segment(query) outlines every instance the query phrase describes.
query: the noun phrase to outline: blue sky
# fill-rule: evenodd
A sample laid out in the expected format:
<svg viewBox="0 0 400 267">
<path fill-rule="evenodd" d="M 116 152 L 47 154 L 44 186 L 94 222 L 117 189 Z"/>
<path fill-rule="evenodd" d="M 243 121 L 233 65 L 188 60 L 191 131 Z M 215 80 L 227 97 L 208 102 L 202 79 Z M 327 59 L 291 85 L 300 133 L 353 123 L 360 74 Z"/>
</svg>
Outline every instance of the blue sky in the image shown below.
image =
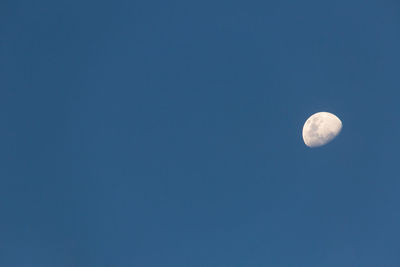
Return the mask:
<svg viewBox="0 0 400 267">
<path fill-rule="evenodd" d="M 151 267 L 155 266 L 214 267 L 273 267 L 400 266 L 400 234 L 399 125 L 400 4 L 395 1 L 362 0 L 316 1 L 178 1 L 69 1 L 64 3 L 49 1 L 5 1 L 0 4 L 0 68 L 1 80 L 0 101 L 1 136 L 0 143 L 0 265 L 11 267 L 124 266 Z M 300 138 L 303 124 L 310 115 L 319 111 L 333 112 L 343 121 L 343 130 L 339 137 L 325 147 L 308 149 Z"/>
</svg>

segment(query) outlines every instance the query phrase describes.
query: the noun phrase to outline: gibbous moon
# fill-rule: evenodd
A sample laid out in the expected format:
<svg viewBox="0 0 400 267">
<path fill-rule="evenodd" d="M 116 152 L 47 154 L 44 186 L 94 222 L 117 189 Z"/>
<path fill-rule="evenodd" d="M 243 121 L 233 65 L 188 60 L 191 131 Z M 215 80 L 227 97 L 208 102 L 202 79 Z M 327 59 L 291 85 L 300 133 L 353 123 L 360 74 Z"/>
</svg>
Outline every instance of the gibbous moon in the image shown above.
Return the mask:
<svg viewBox="0 0 400 267">
<path fill-rule="evenodd" d="M 326 144 L 333 140 L 340 132 L 342 128 L 342 123 L 340 119 L 332 113 L 324 112 L 318 112 L 309 117 L 305 123 L 303 127 L 302 133 L 304 142 L 307 146 L 312 148 L 321 146 Z"/>
</svg>

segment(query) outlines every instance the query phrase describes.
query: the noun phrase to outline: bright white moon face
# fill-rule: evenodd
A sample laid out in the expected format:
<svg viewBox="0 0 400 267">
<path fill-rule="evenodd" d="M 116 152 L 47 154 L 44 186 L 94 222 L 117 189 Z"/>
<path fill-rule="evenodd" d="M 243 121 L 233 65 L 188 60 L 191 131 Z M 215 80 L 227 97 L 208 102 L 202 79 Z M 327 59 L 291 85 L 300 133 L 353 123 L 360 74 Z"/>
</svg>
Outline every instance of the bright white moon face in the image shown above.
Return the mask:
<svg viewBox="0 0 400 267">
<path fill-rule="evenodd" d="M 340 132 L 342 128 L 342 123 L 340 119 L 332 113 L 324 112 L 318 112 L 309 117 L 305 123 L 303 127 L 303 131 L 302 133 L 305 144 L 310 147 L 318 147 L 326 144 L 333 140 Z"/>
</svg>

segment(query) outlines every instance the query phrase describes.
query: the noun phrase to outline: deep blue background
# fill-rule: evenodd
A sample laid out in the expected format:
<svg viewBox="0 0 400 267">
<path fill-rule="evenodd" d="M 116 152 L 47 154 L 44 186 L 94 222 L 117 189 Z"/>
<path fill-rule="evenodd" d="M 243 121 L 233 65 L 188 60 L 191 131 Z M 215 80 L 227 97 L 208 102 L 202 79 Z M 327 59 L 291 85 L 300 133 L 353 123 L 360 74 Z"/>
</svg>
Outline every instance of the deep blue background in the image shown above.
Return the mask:
<svg viewBox="0 0 400 267">
<path fill-rule="evenodd" d="M 0 265 L 8 267 L 110 266 L 255 267 L 263 266 L 352 267 L 400 266 L 400 161 L 399 157 L 400 113 L 400 3 L 394 0 L 284 1 L 178 1 L 174 0 L 100 1 L 49 1 L 7 0 L 0 3 L 0 257 Z M 308 116 L 319 111 L 331 111 L 342 119 L 344 128 L 340 136 L 326 147 L 308 149 L 301 139 L 301 129 Z"/>
</svg>

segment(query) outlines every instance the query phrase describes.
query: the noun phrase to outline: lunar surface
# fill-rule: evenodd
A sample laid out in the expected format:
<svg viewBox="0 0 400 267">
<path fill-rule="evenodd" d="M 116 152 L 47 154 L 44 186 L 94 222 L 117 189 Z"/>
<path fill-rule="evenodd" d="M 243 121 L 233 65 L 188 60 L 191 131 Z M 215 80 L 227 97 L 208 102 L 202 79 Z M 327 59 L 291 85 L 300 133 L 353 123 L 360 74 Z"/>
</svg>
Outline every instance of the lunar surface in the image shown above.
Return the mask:
<svg viewBox="0 0 400 267">
<path fill-rule="evenodd" d="M 333 140 L 340 132 L 342 128 L 342 123 L 340 119 L 332 113 L 324 112 L 318 112 L 309 117 L 305 123 L 303 127 L 303 132 L 302 132 L 304 143 L 309 147 L 318 147 L 326 144 Z"/>
</svg>

